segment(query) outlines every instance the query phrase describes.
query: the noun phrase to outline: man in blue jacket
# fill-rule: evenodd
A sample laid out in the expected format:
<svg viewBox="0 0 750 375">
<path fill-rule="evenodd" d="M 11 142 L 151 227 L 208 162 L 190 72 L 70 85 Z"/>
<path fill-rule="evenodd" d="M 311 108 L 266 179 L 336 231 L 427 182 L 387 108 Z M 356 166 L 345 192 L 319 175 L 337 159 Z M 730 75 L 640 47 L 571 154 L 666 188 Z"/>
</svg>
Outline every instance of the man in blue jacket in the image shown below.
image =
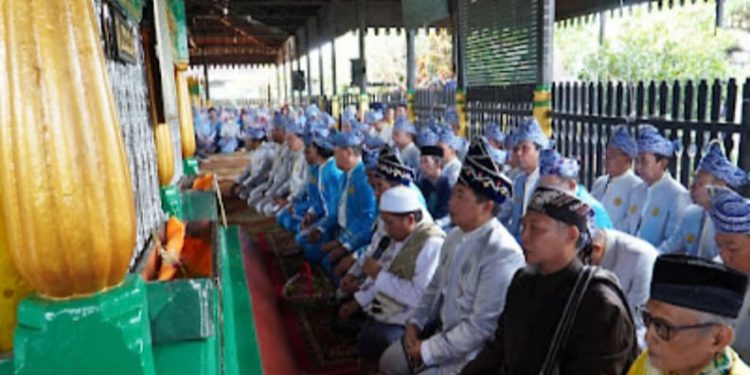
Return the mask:
<svg viewBox="0 0 750 375">
<path fill-rule="evenodd" d="M 341 194 L 336 211 L 330 212 L 310 232 L 303 247 L 306 259 L 311 262 L 320 263 L 328 273 L 332 274 L 333 268 L 339 260 L 349 253 L 370 242 L 372 226 L 377 214 L 375 196 L 372 188 L 369 184 L 362 159 L 362 152 L 363 134 L 356 132 L 341 132 L 333 135 L 334 154 L 337 165 L 345 174 L 341 187 Z M 333 238 L 332 240 L 318 244 L 325 237 Z"/>
</svg>

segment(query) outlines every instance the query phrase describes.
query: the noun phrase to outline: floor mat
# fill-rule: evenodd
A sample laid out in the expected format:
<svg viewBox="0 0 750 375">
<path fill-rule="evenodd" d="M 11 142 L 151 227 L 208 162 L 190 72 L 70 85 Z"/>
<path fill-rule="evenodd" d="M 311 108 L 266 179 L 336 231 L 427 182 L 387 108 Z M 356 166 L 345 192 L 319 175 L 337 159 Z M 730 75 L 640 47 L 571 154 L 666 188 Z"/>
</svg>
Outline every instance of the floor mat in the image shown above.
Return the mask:
<svg viewBox="0 0 750 375">
<path fill-rule="evenodd" d="M 224 205 L 229 223 L 241 226 L 248 235 L 249 244 L 244 247 L 253 254 L 246 254 L 246 263 L 255 263 L 247 268 L 248 272 L 263 272 L 262 282 L 269 283 L 261 289 L 255 288 L 256 295 L 262 293 L 263 301 L 258 308 L 266 314 L 270 311 L 281 315 L 269 320 L 269 325 L 256 329 L 267 337 L 265 345 L 269 350 L 263 350 L 264 343 L 261 339 L 261 351 L 264 355 L 264 366 L 267 372 L 288 372 L 295 367 L 300 373 L 315 375 L 342 375 L 357 374 L 356 337 L 339 334 L 331 329 L 330 321 L 338 312 L 329 298 L 308 299 L 292 302 L 282 299 L 283 286 L 305 263 L 302 255 L 287 256 L 281 255 L 296 248 L 293 234 L 286 232 L 276 224 L 275 219 L 260 215 L 247 207 L 245 201 L 227 196 L 228 186 L 221 186 L 225 196 Z M 201 170 L 215 173 L 226 181 L 240 175 L 247 164 L 248 154 L 213 155 L 201 163 Z M 322 284 L 326 294 L 332 294 L 334 287 L 320 267 L 310 267 L 317 286 Z M 279 362 L 278 354 L 272 351 L 287 347 L 292 353 L 283 353 L 282 358 L 294 358 L 296 366 L 285 366 Z M 287 340 L 269 340 L 274 335 L 284 335 Z M 267 306 L 275 300 L 276 306 Z M 256 319 L 256 323 L 263 324 L 261 319 Z M 248 280 L 254 279 L 254 275 L 249 275 Z M 250 286 L 251 293 L 255 287 Z"/>
<path fill-rule="evenodd" d="M 337 315 L 337 308 L 328 298 L 305 299 L 292 302 L 282 299 L 283 285 L 306 264 L 302 255 L 286 256 L 280 254 L 295 246 L 292 235 L 279 229 L 257 233 L 255 227 L 251 224 L 244 228 L 250 235 L 261 254 L 271 281 L 275 286 L 282 314 L 287 327 L 289 340 L 295 352 L 299 367 L 309 374 L 356 374 L 356 338 L 334 332 L 331 328 L 331 319 Z M 320 267 L 311 267 L 317 285 L 325 285 L 324 294 L 332 295 L 335 288 Z"/>
</svg>

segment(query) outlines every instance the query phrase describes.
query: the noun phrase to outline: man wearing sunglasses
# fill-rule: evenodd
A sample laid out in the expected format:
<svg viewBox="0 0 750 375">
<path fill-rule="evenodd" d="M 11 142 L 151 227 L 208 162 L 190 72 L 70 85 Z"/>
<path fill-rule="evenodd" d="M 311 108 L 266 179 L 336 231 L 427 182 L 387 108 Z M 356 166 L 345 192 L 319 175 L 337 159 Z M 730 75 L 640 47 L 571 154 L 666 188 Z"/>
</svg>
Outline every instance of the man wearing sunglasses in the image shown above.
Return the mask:
<svg viewBox="0 0 750 375">
<path fill-rule="evenodd" d="M 627 375 L 672 374 L 688 375 L 697 374 L 750 374 L 750 370 L 730 347 L 734 339 L 733 325 L 739 313 L 747 285 L 747 276 L 720 264 L 700 258 L 686 255 L 671 254 L 658 257 L 653 270 L 650 298 L 640 315 L 647 329 L 646 338 L 648 349 L 642 353 L 630 369 Z"/>
</svg>

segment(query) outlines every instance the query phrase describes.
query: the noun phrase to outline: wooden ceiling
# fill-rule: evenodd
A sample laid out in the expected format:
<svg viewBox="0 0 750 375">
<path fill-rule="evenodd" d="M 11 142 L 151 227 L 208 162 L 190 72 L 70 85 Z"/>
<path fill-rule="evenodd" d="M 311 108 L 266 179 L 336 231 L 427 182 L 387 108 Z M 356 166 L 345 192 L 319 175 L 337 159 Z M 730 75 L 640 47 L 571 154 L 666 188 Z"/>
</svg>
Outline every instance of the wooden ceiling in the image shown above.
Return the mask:
<svg viewBox="0 0 750 375">
<path fill-rule="evenodd" d="M 329 4 L 328 0 L 185 0 L 188 19 L 190 56 L 191 64 L 236 65 L 249 64 L 273 64 L 277 62 L 278 54 L 285 41 L 304 25 L 307 20 L 317 14 L 322 6 Z"/>
<path fill-rule="evenodd" d="M 191 64 L 198 65 L 206 64 L 217 65 L 275 64 L 284 43 L 312 18 L 320 14 L 322 8 L 331 4 L 353 4 L 355 0 L 185 0 L 188 20 L 190 56 Z M 556 0 L 556 20 L 562 20 L 584 16 L 606 10 L 649 1 L 659 6 L 668 6 L 693 0 Z M 365 0 L 369 3 L 392 3 L 400 11 L 399 0 Z M 353 14 L 343 15 L 331 12 L 330 17 L 349 17 Z M 481 0 L 485 1 L 503 1 L 501 0 Z M 371 14 L 369 18 L 378 17 Z M 370 24 L 376 23 L 370 20 Z"/>
</svg>

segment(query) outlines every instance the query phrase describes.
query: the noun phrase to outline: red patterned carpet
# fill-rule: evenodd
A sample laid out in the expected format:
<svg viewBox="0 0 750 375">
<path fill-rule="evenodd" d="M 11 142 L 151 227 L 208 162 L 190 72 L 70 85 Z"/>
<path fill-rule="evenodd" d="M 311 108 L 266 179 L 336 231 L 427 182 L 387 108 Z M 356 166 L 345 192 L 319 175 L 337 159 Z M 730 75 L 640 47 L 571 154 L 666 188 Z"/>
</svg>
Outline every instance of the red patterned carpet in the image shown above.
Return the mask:
<svg viewBox="0 0 750 375">
<path fill-rule="evenodd" d="M 305 264 L 302 255 L 283 256 L 282 253 L 296 246 L 293 235 L 277 226 L 274 219 L 262 217 L 249 210 L 243 201 L 225 197 L 225 207 L 229 223 L 241 226 L 248 235 L 244 238 L 245 263 L 265 373 L 271 375 L 297 374 L 344 375 L 357 373 L 355 337 L 339 335 L 330 328 L 330 321 L 337 311 L 328 298 L 305 299 L 294 303 L 284 300 L 282 293 L 284 284 Z M 243 171 L 248 155 L 233 154 L 213 157 L 200 165 L 202 170 L 216 173 L 220 180 L 227 179 L 221 185 L 222 191 L 228 192 L 232 180 Z M 312 267 L 315 283 L 330 295 L 334 288 L 319 268 Z"/>
</svg>

